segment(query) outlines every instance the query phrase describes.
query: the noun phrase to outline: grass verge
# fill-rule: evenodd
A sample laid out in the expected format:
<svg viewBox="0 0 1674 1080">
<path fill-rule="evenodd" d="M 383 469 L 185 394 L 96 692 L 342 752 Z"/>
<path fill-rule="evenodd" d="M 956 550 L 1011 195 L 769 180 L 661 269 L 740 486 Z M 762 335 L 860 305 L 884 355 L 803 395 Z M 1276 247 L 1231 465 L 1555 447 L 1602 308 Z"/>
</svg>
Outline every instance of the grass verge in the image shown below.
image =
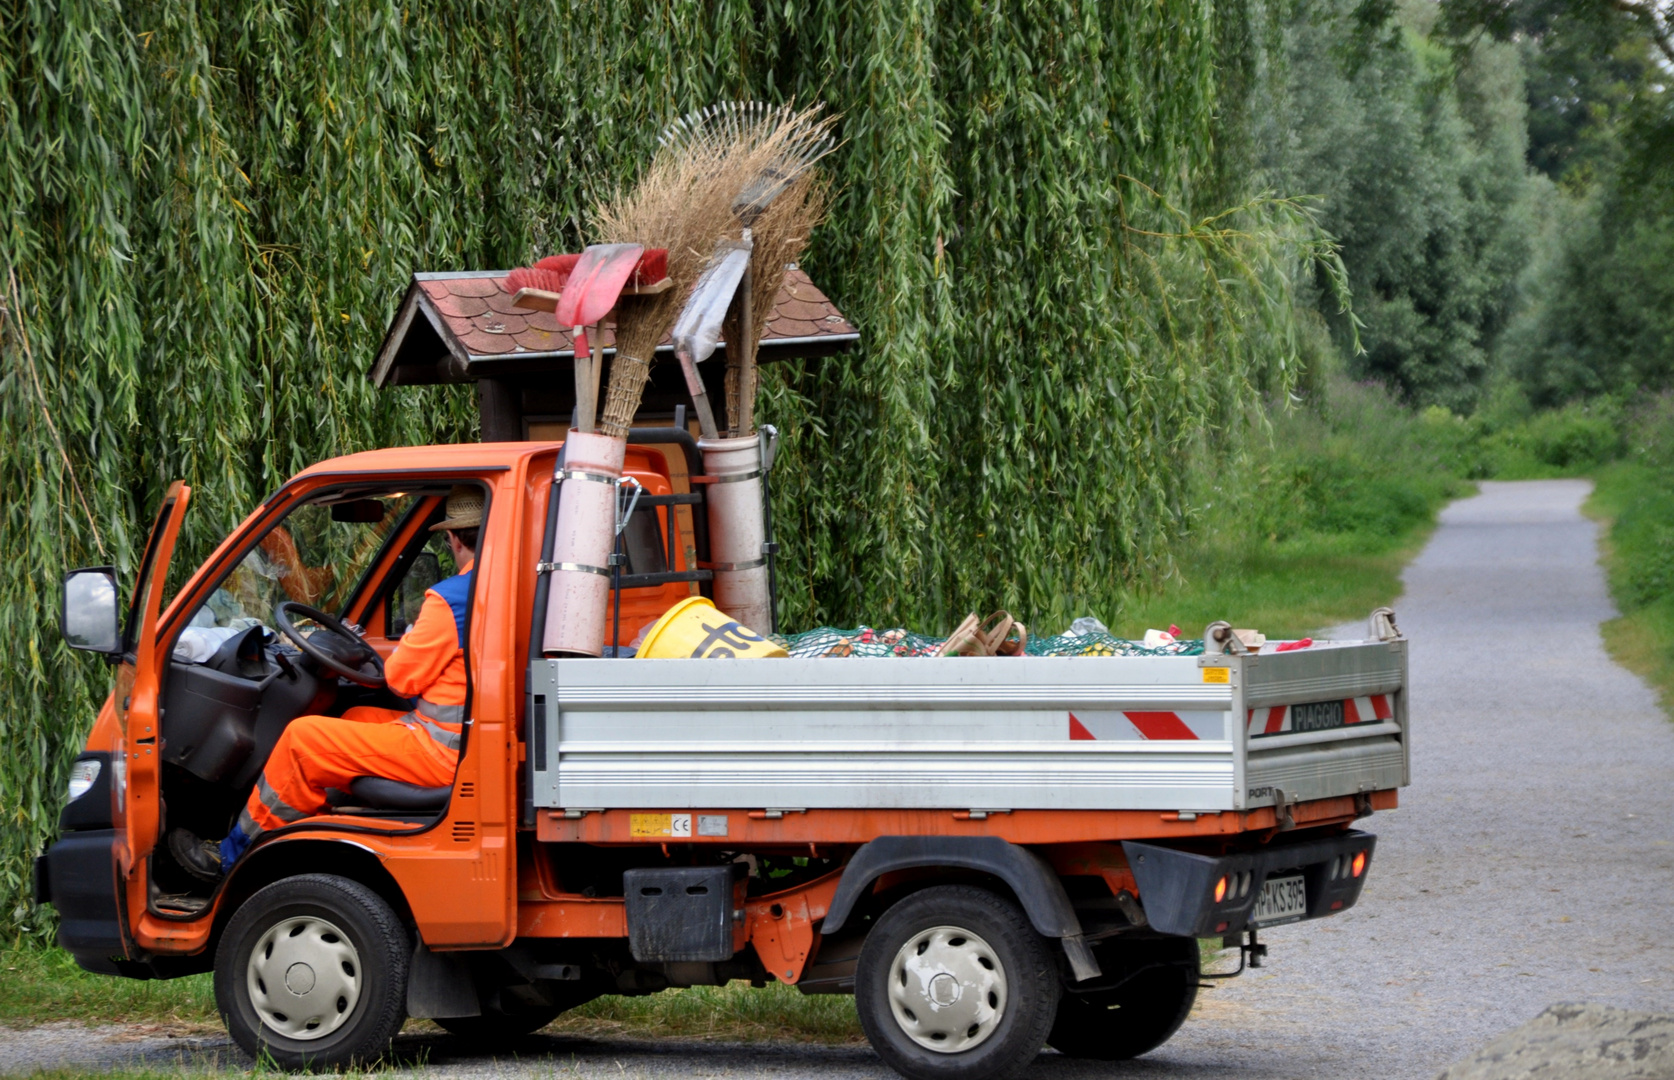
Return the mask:
<svg viewBox="0 0 1674 1080">
<path fill-rule="evenodd" d="M 862 1038 L 851 998 L 844 996 L 808 996 L 777 982 L 756 990 L 741 982 L 722 987 L 698 987 L 639 997 L 604 997 L 563 1015 L 550 1030 L 581 1036 L 671 1037 L 736 1041 L 796 1040 L 829 1043 L 855 1042 Z M 168 1035 L 203 1034 L 222 1030 L 209 974 L 164 981 L 140 981 L 84 972 L 64 950 L 15 943 L 0 950 L 0 1026 L 20 1027 L 65 1020 L 90 1024 L 142 1024 Z"/>
<path fill-rule="evenodd" d="M 1613 598 L 1621 614 L 1601 627 L 1607 649 L 1617 661 L 1647 680 L 1657 691 L 1664 709 L 1674 717 L 1674 398 L 1664 397 L 1645 406 L 1629 421 L 1629 450 L 1624 459 L 1595 471 L 1595 489 L 1586 510 L 1607 526 L 1602 559 Z"/>
<path fill-rule="evenodd" d="M 677 1038 L 730 1041 L 797 1041 L 833 1044 L 864 1042 L 852 997 L 844 995 L 805 995 L 776 981 L 763 988 L 753 988 L 743 981 L 720 987 L 695 987 L 639 997 L 604 997 L 566 1013 L 548 1028 L 548 1032 L 593 1037 Z"/>
<path fill-rule="evenodd" d="M 1207 622 L 1222 619 L 1264 632 L 1270 638 L 1298 638 L 1344 622 L 1357 621 L 1400 596 L 1400 571 L 1430 533 L 1441 505 L 1472 490 L 1466 476 L 1476 435 L 1445 411 L 1412 414 L 1378 388 L 1337 379 L 1323 405 L 1287 410 L 1273 418 L 1271 436 L 1259 437 L 1241 467 L 1201 479 L 1197 523 L 1191 539 L 1176 553 L 1175 572 L 1162 582 L 1136 590 L 1111 625 L 1119 636 L 1138 637 L 1148 628 L 1178 625 L 1188 636 L 1198 636 Z"/>
<path fill-rule="evenodd" d="M 220 1028 L 209 974 L 164 981 L 142 981 L 85 973 L 64 950 L 23 943 L 0 948 L 0 1025 L 19 1026 L 65 1020 L 91 1024 L 141 1023 L 159 1025 L 159 1030 L 183 1034 Z"/>
</svg>

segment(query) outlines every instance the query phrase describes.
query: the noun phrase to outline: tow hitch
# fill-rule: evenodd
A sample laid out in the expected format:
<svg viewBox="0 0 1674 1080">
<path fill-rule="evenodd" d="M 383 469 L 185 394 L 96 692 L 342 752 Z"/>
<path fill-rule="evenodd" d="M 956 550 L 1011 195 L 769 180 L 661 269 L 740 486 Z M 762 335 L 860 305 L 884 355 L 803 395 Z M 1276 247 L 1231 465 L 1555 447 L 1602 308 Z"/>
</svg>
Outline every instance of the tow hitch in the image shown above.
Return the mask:
<svg viewBox="0 0 1674 1080">
<path fill-rule="evenodd" d="M 1260 944 L 1257 939 L 1257 930 L 1249 928 L 1247 943 L 1243 933 L 1226 935 L 1223 939 L 1223 948 L 1238 948 L 1240 954 L 1238 967 L 1231 972 L 1219 973 L 1200 972 L 1200 978 L 1207 980 L 1225 980 L 1237 977 L 1248 968 L 1261 968 L 1268 949 L 1265 944 Z"/>
</svg>

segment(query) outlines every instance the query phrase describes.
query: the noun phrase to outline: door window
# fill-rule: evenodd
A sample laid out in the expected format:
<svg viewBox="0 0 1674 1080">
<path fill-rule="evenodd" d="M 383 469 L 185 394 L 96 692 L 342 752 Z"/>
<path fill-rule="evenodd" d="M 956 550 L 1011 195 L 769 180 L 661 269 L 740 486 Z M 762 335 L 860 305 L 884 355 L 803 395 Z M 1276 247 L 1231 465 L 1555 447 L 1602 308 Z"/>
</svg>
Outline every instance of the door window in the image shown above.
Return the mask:
<svg viewBox="0 0 1674 1080">
<path fill-rule="evenodd" d="M 386 606 L 386 637 L 393 639 L 399 638 L 418 616 L 426 591 L 441 581 L 458 574 L 459 570 L 444 532 L 429 533 L 423 548 L 413 560 L 400 580 L 390 594 L 390 601 Z"/>
<path fill-rule="evenodd" d="M 339 615 L 389 535 L 420 496 L 408 493 L 346 497 L 339 492 L 298 506 L 246 553 L 197 610 L 175 646 L 175 657 L 198 662 L 208 659 L 225 640 L 256 625 L 271 627 L 274 608 L 283 601 L 294 601 Z"/>
</svg>

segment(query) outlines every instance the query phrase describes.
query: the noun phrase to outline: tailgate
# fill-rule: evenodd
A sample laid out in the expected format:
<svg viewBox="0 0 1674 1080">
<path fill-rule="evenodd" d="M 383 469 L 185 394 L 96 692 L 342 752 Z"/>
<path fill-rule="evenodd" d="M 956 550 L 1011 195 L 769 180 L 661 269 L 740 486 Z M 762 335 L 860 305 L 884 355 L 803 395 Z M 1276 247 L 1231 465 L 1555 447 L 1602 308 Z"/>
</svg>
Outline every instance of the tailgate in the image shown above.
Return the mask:
<svg viewBox="0 0 1674 1080">
<path fill-rule="evenodd" d="M 1407 737 L 1407 641 L 1388 642 L 1321 643 L 1310 649 L 1266 655 L 1204 658 L 1205 666 L 1230 666 L 1236 714 L 1244 718 L 1240 808 L 1250 808 L 1401 787 L 1410 781 L 1410 749 Z"/>
</svg>

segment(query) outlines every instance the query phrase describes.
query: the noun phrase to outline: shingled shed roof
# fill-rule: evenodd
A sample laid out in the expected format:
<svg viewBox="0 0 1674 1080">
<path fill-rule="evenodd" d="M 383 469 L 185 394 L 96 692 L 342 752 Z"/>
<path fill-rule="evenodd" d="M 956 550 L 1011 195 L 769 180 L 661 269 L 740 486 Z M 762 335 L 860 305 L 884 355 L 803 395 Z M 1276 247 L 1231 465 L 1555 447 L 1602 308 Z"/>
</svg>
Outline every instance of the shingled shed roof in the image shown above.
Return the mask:
<svg viewBox="0 0 1674 1080">
<path fill-rule="evenodd" d="M 568 328 L 561 327 L 553 314 L 516 308 L 504 284 L 507 270 L 445 273 L 415 273 L 371 371 L 370 378 L 378 387 L 477 381 L 484 378 L 499 378 L 550 369 L 553 361 L 574 361 L 573 341 Z M 826 355 L 848 349 L 859 339 L 857 331 L 799 267 L 790 267 L 759 347 L 760 362 Z M 614 324 L 607 322 L 603 343 L 607 357 L 613 352 Z M 666 338 L 657 353 L 668 355 L 672 347 Z"/>
</svg>

